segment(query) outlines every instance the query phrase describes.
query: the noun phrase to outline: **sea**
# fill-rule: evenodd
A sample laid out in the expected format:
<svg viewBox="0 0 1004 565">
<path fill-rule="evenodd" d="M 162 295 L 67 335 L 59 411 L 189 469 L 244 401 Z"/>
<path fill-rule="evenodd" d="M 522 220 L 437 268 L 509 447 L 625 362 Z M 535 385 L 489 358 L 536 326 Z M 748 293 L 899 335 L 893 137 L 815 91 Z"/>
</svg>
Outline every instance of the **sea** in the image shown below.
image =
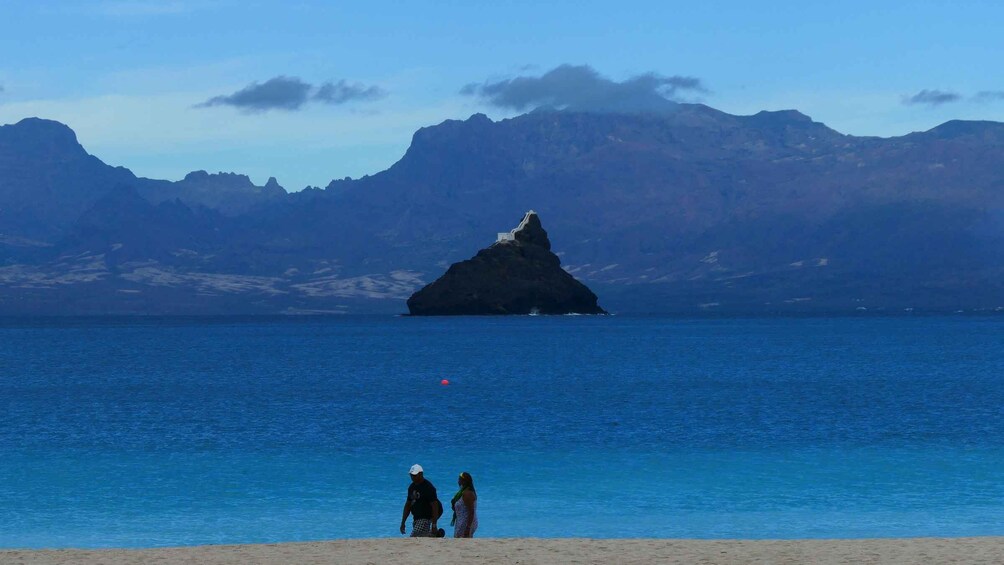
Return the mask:
<svg viewBox="0 0 1004 565">
<path fill-rule="evenodd" d="M 829 538 L 1004 535 L 1004 317 L 691 319 L 617 316 L 431 318 L 345 316 L 316 318 L 163 318 L 0 320 L 0 548 L 141 547 L 397 537 L 412 464 L 421 464 L 444 502 L 452 498 L 460 471 L 472 473 L 479 499 L 479 537 Z"/>
</svg>

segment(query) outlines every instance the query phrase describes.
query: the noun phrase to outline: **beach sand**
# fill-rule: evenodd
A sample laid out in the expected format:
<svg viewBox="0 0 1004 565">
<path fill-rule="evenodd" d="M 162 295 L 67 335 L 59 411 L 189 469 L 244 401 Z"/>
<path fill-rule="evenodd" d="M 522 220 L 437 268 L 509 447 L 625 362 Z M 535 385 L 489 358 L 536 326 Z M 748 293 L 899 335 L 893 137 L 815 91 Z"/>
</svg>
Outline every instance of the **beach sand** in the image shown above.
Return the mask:
<svg viewBox="0 0 1004 565">
<path fill-rule="evenodd" d="M 458 540 L 450 539 L 361 539 L 324 542 L 206 546 L 129 550 L 125 549 L 93 550 L 0 550 L 0 564 L 90 564 L 119 565 L 149 563 L 161 565 L 178 564 L 254 564 L 265 565 L 310 564 L 459 563 L 550 564 L 557 563 L 596 564 L 684 563 L 705 564 L 859 564 L 882 563 L 905 564 L 997 564 L 1004 563 L 1004 537 L 981 537 L 977 538 L 924 538 L 825 540 L 764 540 L 582 539 L 544 539 L 522 538 Z"/>
</svg>

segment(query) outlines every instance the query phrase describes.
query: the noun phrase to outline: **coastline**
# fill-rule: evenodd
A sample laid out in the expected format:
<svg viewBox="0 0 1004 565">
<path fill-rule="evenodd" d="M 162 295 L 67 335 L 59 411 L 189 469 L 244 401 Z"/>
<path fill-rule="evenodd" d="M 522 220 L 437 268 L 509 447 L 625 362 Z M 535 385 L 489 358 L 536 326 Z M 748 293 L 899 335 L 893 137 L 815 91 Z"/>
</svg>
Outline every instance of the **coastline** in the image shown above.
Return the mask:
<svg viewBox="0 0 1004 565">
<path fill-rule="evenodd" d="M 760 540 L 626 539 L 553 538 L 484 538 L 471 540 L 387 538 L 265 544 L 221 545 L 142 549 L 58 549 L 0 550 L 0 563 L 35 565 L 89 564 L 124 565 L 155 562 L 164 565 L 187 563 L 214 565 L 254 563 L 264 565 L 297 564 L 442 563 L 517 563 L 522 565 L 556 563 L 687 563 L 718 564 L 751 563 L 792 564 L 882 563 L 901 564 L 924 563 L 999 563 L 1004 555 L 1004 536 L 991 537 Z"/>
</svg>

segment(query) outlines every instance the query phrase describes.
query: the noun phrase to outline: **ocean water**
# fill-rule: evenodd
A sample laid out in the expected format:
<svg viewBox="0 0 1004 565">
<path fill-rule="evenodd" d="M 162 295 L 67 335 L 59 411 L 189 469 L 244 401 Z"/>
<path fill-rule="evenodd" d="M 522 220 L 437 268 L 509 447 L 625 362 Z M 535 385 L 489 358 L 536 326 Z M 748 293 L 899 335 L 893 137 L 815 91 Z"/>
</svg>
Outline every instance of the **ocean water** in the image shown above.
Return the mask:
<svg viewBox="0 0 1004 565">
<path fill-rule="evenodd" d="M 695 320 L 616 317 L 220 319 L 0 321 L 0 547 L 134 547 L 396 536 L 411 464 L 419 462 L 447 501 L 460 471 L 472 472 L 480 496 L 480 536 L 763 538 L 1004 535 L 1004 318 L 733 319 Z"/>
</svg>

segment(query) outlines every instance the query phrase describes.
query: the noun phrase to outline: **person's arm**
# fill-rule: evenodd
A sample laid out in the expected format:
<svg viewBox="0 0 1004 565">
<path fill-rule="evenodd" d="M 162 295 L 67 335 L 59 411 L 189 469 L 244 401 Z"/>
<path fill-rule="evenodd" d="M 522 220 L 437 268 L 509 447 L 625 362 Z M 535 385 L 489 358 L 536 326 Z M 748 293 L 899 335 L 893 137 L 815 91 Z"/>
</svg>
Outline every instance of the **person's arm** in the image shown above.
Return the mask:
<svg viewBox="0 0 1004 565">
<path fill-rule="evenodd" d="M 410 497 L 406 501 L 404 506 L 402 518 L 400 526 L 400 533 L 405 535 L 406 531 L 406 521 L 409 514 L 411 510 L 412 503 Z"/>
<path fill-rule="evenodd" d="M 466 527 L 466 531 L 463 533 L 465 537 L 471 537 L 471 528 L 475 520 L 476 504 L 476 496 L 473 491 L 467 490 L 462 494 L 462 502 L 468 508 L 469 518 Z"/>
</svg>

